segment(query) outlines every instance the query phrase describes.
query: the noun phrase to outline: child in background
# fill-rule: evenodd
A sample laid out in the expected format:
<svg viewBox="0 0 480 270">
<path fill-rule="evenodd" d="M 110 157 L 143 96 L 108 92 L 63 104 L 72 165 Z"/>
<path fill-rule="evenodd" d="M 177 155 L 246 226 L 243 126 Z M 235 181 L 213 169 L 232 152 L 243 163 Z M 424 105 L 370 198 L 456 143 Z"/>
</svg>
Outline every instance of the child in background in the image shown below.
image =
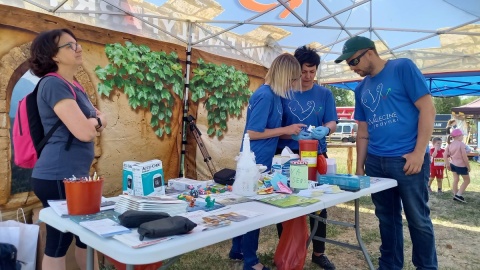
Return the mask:
<svg viewBox="0 0 480 270">
<path fill-rule="evenodd" d="M 445 150 L 444 158 L 446 163 L 446 168 L 453 172 L 453 200 L 461 202 L 466 203 L 463 194 L 470 182 L 469 171 L 470 173 L 470 167 L 469 162 L 466 151 L 466 146 L 463 142 L 463 132 L 459 129 L 454 129 L 451 133 L 452 140 Z M 462 175 L 463 181 L 462 185 L 458 189 L 459 175 Z"/>
<path fill-rule="evenodd" d="M 445 163 L 444 154 L 445 150 L 441 149 L 442 139 L 438 137 L 434 137 L 432 141 L 432 147 L 430 150 L 431 163 L 430 166 L 430 178 L 428 184 L 428 189 L 429 193 L 432 193 L 431 184 L 436 177 L 437 182 L 438 194 L 442 193 L 442 184 L 444 173 L 444 169 Z"/>
</svg>

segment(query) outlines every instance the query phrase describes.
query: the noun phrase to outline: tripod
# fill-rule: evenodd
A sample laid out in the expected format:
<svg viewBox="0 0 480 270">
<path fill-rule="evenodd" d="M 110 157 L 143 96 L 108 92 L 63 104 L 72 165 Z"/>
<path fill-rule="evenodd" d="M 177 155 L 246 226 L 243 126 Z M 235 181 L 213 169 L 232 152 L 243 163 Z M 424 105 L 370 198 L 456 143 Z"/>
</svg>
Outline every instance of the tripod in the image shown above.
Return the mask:
<svg viewBox="0 0 480 270">
<path fill-rule="evenodd" d="M 196 125 L 194 121 L 197 120 L 191 115 L 189 115 L 186 119 L 186 120 L 189 124 L 190 130 L 193 134 L 196 141 L 204 158 L 204 162 L 206 163 L 209 170 L 213 178 L 214 175 L 217 171 L 212 161 L 212 159 L 207 150 L 205 146 L 201 137 L 202 134 Z"/>
</svg>

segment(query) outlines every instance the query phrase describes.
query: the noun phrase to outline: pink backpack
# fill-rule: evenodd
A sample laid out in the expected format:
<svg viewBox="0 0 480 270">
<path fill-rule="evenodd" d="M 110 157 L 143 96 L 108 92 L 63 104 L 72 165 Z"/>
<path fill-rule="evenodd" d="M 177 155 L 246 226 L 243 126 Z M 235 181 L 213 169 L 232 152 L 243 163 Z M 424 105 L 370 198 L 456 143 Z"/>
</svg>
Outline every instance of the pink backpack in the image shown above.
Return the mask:
<svg viewBox="0 0 480 270">
<path fill-rule="evenodd" d="M 12 135 L 14 152 L 14 161 L 16 165 L 22 168 L 33 168 L 44 146 L 55 131 L 63 122 L 59 119 L 45 136 L 44 131 L 37 105 L 37 95 L 40 82 L 45 78 L 49 76 L 54 76 L 60 78 L 66 82 L 76 99 L 76 94 L 71 85 L 67 82 L 57 73 L 49 73 L 40 79 L 32 93 L 27 94 L 24 98 L 19 101 L 13 127 Z M 73 138 L 71 134 L 68 142 L 67 149 Z M 77 82 L 74 82 L 76 86 L 83 90 Z"/>
</svg>

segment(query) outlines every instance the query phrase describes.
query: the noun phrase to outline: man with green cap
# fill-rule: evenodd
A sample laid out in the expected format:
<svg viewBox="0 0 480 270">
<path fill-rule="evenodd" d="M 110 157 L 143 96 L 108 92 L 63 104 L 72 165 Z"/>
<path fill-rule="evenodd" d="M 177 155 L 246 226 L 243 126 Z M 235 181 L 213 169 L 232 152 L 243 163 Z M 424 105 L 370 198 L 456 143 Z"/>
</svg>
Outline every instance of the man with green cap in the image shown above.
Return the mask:
<svg viewBox="0 0 480 270">
<path fill-rule="evenodd" d="M 342 55 L 335 60 L 336 64 L 345 60 L 352 71 L 364 78 L 355 89 L 355 118 L 358 122 L 356 149 L 357 155 L 356 174 L 396 179 L 399 186 L 380 192 L 371 195 L 375 208 L 375 213 L 378 218 L 382 243 L 380 247 L 379 269 L 386 270 L 402 269 L 404 264 L 402 217 L 402 205 L 407 220 L 412 242 L 412 262 L 417 269 L 438 269 L 434 233 L 428 205 L 429 156 L 427 149 L 432 132 L 436 113 L 431 94 L 420 71 L 410 59 L 383 60 L 379 57 L 373 41 L 365 37 L 356 36 L 346 41 L 342 50 Z"/>
</svg>

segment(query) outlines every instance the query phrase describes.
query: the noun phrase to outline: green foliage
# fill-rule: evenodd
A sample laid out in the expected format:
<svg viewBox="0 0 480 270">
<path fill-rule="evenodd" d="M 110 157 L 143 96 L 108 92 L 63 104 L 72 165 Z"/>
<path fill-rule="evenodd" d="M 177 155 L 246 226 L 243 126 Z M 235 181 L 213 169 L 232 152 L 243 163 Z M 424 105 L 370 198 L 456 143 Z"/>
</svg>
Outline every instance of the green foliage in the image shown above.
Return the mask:
<svg viewBox="0 0 480 270">
<path fill-rule="evenodd" d="M 350 107 L 354 106 L 354 92 L 346 89 L 344 89 L 329 85 L 325 85 L 325 87 L 331 90 L 337 107 Z"/>
<path fill-rule="evenodd" d="M 437 114 L 451 114 L 451 110 L 453 107 L 457 107 L 461 105 L 461 102 L 460 97 L 456 96 L 458 97 L 454 97 L 440 98 L 434 97 L 434 102 Z"/>
<path fill-rule="evenodd" d="M 105 51 L 110 63 L 103 68 L 97 66 L 95 71 L 101 82 L 98 86 L 98 90 L 101 95 L 109 96 L 114 87 L 122 90 L 127 95 L 130 106 L 134 109 L 138 108 L 149 109 L 152 115 L 150 123 L 158 137 L 162 137 L 164 133 L 171 134 L 171 125 L 172 109 L 175 103 L 175 98 L 172 92 L 181 99 L 183 98 L 183 83 L 182 66 L 178 62 L 178 55 L 174 52 L 170 53 L 151 51 L 149 47 L 144 45 L 136 45 L 130 42 L 126 42 L 124 47 L 118 43 L 106 45 Z"/>
<path fill-rule="evenodd" d="M 476 96 L 466 96 L 461 98 L 461 106 L 465 105 L 474 101 L 480 98 L 480 97 Z"/>
<path fill-rule="evenodd" d="M 198 59 L 198 67 L 193 70 L 194 75 L 190 82 L 190 88 L 192 92 L 192 101 L 195 102 L 202 100 L 205 107 L 208 113 L 207 115 L 208 127 L 207 134 L 210 136 L 214 135 L 221 137 L 227 128 L 227 121 L 229 116 L 238 116 L 242 114 L 242 109 L 248 102 L 251 93 L 248 88 L 249 81 L 248 76 L 244 73 L 235 69 L 234 67 L 223 64 L 219 66 L 212 63 L 205 63 L 202 59 Z"/>
</svg>

